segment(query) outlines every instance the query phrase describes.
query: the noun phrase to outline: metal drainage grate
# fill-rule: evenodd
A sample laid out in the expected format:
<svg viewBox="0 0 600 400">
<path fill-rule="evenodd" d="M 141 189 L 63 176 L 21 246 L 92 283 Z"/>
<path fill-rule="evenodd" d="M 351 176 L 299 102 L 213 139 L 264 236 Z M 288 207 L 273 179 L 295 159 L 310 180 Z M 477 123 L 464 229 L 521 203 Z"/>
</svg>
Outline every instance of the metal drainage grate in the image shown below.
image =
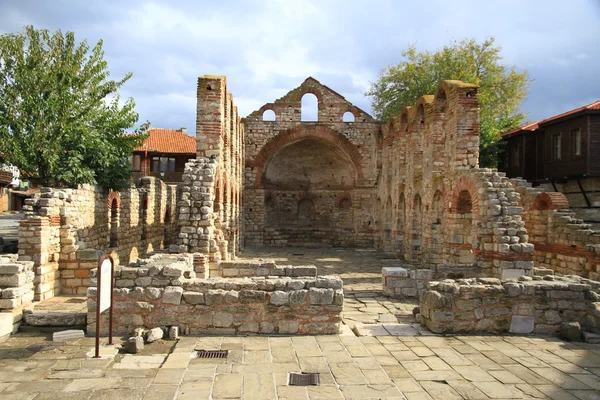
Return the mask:
<svg viewBox="0 0 600 400">
<path fill-rule="evenodd" d="M 227 358 L 228 354 L 228 350 L 196 350 L 196 358 L 206 359 Z"/>
<path fill-rule="evenodd" d="M 320 386 L 320 377 L 319 373 L 301 373 L 289 372 L 289 381 L 288 386 Z"/>
</svg>

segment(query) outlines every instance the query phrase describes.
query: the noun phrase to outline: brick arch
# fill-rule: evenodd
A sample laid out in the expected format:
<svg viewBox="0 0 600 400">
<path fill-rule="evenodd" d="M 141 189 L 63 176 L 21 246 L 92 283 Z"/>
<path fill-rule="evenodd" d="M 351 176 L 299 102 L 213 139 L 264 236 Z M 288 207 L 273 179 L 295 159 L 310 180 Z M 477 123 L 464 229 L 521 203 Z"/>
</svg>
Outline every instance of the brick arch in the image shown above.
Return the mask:
<svg viewBox="0 0 600 400">
<path fill-rule="evenodd" d="M 349 192 L 347 192 L 347 191 L 340 194 L 336 197 L 335 204 L 336 208 L 340 208 L 341 204 L 346 200 L 350 200 L 350 204 L 352 204 L 352 198 Z"/>
<path fill-rule="evenodd" d="M 362 185 L 364 181 L 364 177 L 362 169 L 362 156 L 358 150 L 347 138 L 335 131 L 329 128 L 315 124 L 315 125 L 304 126 L 293 128 L 281 133 L 266 143 L 258 153 L 250 165 L 256 168 L 256 179 L 255 186 L 260 187 L 264 170 L 269 159 L 276 153 L 283 148 L 289 145 L 308 138 L 317 138 L 341 150 L 349 159 L 355 170 L 356 176 L 356 185 Z"/>
<path fill-rule="evenodd" d="M 478 191 L 476 183 L 472 180 L 466 177 L 462 177 L 458 180 L 452 199 L 452 211 L 460 213 L 459 204 L 459 199 L 461 192 L 466 191 L 470 195 L 471 203 L 471 211 L 474 216 L 479 215 L 479 199 L 477 195 Z"/>
<path fill-rule="evenodd" d="M 116 192 L 111 190 L 109 193 L 108 198 L 108 208 L 109 210 L 112 209 L 113 200 L 116 200 L 117 209 L 120 209 L 120 196 L 119 192 Z"/>
<path fill-rule="evenodd" d="M 564 194 L 556 192 L 544 192 L 539 194 L 535 197 L 534 204 L 534 210 L 549 210 L 568 209 L 569 205 L 568 200 Z"/>
</svg>

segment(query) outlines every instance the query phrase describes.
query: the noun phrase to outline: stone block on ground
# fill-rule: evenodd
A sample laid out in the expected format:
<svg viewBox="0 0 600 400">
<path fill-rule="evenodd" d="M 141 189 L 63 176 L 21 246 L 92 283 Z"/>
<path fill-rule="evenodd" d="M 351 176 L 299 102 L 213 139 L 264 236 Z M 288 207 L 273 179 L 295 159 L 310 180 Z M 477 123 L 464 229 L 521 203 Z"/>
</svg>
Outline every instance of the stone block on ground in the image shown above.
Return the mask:
<svg viewBox="0 0 600 400">
<path fill-rule="evenodd" d="M 146 335 L 146 342 L 149 343 L 162 339 L 164 336 L 164 332 L 161 328 L 157 327 L 148 331 Z"/>
<path fill-rule="evenodd" d="M 510 332 L 520 334 L 528 334 L 533 332 L 534 328 L 534 317 L 528 316 L 523 316 L 513 315 L 511 321 Z"/>
<path fill-rule="evenodd" d="M 125 344 L 124 348 L 127 353 L 136 354 L 140 352 L 144 349 L 144 341 L 142 337 L 140 336 L 133 336 L 135 337 L 130 337 Z"/>
<path fill-rule="evenodd" d="M 178 340 L 179 338 L 179 327 L 177 326 L 173 326 L 169 328 L 169 339 L 174 340 Z"/>
<path fill-rule="evenodd" d="M 581 327 L 579 322 L 561 322 L 560 327 L 560 335 L 564 340 L 571 341 L 581 341 Z"/>
<path fill-rule="evenodd" d="M 77 338 L 81 338 L 85 337 L 85 334 L 83 330 L 66 330 L 64 331 L 54 332 L 53 335 L 53 341 L 60 341 L 64 340 Z"/>
<path fill-rule="evenodd" d="M 600 344 L 600 334 L 593 333 L 589 332 L 583 332 L 583 338 L 586 343 L 595 344 Z"/>
</svg>

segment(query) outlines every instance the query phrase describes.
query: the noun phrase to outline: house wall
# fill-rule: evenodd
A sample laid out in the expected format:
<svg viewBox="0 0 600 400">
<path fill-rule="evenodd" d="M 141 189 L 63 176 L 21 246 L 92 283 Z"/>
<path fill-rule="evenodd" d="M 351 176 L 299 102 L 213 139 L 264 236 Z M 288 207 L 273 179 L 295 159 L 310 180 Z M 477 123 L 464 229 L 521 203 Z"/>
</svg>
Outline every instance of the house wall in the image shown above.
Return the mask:
<svg viewBox="0 0 600 400">
<path fill-rule="evenodd" d="M 546 166 L 546 178 L 562 178 L 570 176 L 580 176 L 588 173 L 589 136 L 588 120 L 588 116 L 581 116 L 556 123 L 544 126 L 546 150 L 545 154 Z M 574 156 L 571 144 L 571 129 L 580 129 L 581 135 L 581 156 Z M 561 159 L 557 160 L 553 159 L 553 136 L 561 134 Z"/>
</svg>

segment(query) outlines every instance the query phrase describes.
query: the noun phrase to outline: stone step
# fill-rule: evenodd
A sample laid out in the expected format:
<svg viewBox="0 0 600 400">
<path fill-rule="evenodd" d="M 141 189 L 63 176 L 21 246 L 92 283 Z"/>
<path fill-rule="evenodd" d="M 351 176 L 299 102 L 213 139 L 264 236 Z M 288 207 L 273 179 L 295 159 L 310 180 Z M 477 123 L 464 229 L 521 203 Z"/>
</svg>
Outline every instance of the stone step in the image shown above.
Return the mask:
<svg viewBox="0 0 600 400">
<path fill-rule="evenodd" d="M 43 327 L 58 327 L 85 326 L 87 322 L 87 313 L 83 312 L 74 312 L 70 313 L 58 312 L 37 312 L 33 311 L 24 315 L 26 324 L 30 326 Z"/>
</svg>

